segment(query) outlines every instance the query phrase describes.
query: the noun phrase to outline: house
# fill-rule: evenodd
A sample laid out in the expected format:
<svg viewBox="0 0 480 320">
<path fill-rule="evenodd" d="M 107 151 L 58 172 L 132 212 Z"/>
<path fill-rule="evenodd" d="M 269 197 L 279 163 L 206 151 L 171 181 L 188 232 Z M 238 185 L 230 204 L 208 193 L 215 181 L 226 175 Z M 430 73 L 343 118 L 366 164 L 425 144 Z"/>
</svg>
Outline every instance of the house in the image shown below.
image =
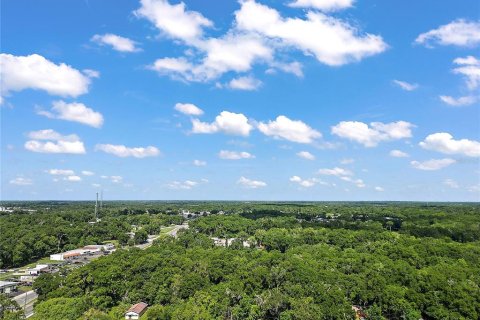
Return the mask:
<svg viewBox="0 0 480 320">
<path fill-rule="evenodd" d="M 8 294 L 17 291 L 17 287 L 18 283 L 17 282 L 1 281 L 0 282 L 0 294 Z"/>
<path fill-rule="evenodd" d="M 125 319 L 139 319 L 145 312 L 148 306 L 146 303 L 142 302 L 136 304 L 131 306 L 125 314 Z"/>
</svg>

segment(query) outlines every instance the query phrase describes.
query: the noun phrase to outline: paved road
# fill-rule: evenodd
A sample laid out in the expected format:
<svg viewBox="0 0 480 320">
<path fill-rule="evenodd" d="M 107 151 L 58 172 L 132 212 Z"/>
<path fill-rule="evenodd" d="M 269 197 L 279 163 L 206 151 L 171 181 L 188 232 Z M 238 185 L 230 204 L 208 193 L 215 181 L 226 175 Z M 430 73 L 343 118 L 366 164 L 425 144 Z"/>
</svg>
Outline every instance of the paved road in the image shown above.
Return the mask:
<svg viewBox="0 0 480 320">
<path fill-rule="evenodd" d="M 38 296 L 33 290 L 21 294 L 13 298 L 21 308 L 24 308 L 24 312 L 26 317 L 27 318 L 33 315 L 33 305 Z"/>
<path fill-rule="evenodd" d="M 178 231 L 182 229 L 187 229 L 190 227 L 187 225 L 183 224 L 181 225 L 176 225 L 174 229 L 173 229 L 169 232 L 167 234 L 176 238 L 177 236 Z"/>
</svg>

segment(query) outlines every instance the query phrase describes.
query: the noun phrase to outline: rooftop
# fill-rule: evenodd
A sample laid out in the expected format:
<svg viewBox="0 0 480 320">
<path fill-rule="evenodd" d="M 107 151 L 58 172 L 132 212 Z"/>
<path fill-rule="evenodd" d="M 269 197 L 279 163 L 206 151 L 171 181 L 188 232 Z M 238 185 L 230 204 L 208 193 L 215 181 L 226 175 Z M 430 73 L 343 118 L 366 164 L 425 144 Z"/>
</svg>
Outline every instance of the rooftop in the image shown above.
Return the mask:
<svg viewBox="0 0 480 320">
<path fill-rule="evenodd" d="M 147 308 L 148 304 L 144 303 L 145 302 L 141 302 L 131 306 L 128 310 L 127 313 L 129 312 L 133 312 L 139 314 L 142 312 Z"/>
</svg>

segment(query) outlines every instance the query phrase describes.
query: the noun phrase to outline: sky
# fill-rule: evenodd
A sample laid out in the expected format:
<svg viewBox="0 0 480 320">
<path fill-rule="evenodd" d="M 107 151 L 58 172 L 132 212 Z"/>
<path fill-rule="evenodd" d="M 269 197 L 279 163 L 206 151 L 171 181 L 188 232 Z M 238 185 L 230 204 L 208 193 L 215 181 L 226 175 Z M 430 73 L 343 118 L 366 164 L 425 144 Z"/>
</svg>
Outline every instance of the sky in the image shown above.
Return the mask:
<svg viewBox="0 0 480 320">
<path fill-rule="evenodd" d="M 418 1 L 325 0 L 243 0 L 239 1 L 113 0 L 5 0 L 1 6 L 0 104 L 1 120 L 1 200 L 71 200 L 94 199 L 96 192 L 103 191 L 104 199 L 161 200 L 450 201 L 480 201 L 480 3 L 468 0 Z"/>
</svg>

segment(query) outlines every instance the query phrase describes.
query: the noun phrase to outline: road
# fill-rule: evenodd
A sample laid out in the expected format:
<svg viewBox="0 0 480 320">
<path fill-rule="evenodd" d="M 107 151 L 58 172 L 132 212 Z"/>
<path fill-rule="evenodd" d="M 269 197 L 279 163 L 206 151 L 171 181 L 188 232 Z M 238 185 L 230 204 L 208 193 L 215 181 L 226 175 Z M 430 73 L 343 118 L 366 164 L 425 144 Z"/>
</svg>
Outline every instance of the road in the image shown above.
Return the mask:
<svg viewBox="0 0 480 320">
<path fill-rule="evenodd" d="M 21 308 L 24 308 L 24 312 L 27 319 L 28 318 L 33 315 L 33 305 L 38 296 L 33 290 L 32 290 L 21 294 L 13 298 Z"/>
<path fill-rule="evenodd" d="M 178 231 L 182 229 L 188 229 L 189 226 L 184 224 L 180 225 L 175 225 L 173 229 L 166 233 L 165 234 L 172 237 L 176 238 L 177 236 Z M 149 247 L 153 244 L 154 240 L 158 239 L 161 235 L 158 235 L 154 237 L 148 239 L 146 243 L 136 245 L 134 246 L 143 250 Z"/>
<path fill-rule="evenodd" d="M 182 229 L 187 229 L 189 228 L 188 224 L 183 224 L 181 225 L 176 225 L 172 230 L 167 233 L 170 236 L 172 236 L 176 238 L 177 236 L 178 231 Z"/>
</svg>

